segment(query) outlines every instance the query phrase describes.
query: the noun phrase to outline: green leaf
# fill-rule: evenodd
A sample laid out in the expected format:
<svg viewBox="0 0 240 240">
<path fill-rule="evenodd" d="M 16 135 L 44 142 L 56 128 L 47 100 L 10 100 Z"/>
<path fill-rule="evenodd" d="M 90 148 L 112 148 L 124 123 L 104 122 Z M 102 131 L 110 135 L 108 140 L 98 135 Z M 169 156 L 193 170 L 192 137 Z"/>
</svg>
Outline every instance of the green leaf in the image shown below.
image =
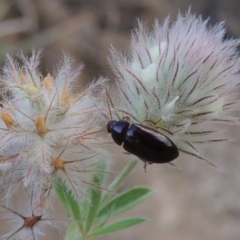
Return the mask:
<svg viewBox="0 0 240 240">
<path fill-rule="evenodd" d="M 133 160 L 129 162 L 125 167 L 113 181 L 108 188 L 108 191 L 103 194 L 102 198 L 102 202 L 103 202 L 109 199 L 109 198 L 112 194 L 112 191 L 116 191 L 121 185 L 125 180 L 134 168 L 138 162 L 138 160 Z"/>
<path fill-rule="evenodd" d="M 98 181 L 99 186 L 102 186 L 106 178 L 107 174 L 107 164 L 105 162 L 103 163 L 98 164 L 97 171 L 100 171 L 95 174 L 95 175 L 98 180 L 97 183 Z"/>
<path fill-rule="evenodd" d="M 68 227 L 67 234 L 66 232 L 65 240 L 80 240 L 82 236 L 81 232 L 78 225 L 76 224 L 78 223 L 71 223 Z"/>
<path fill-rule="evenodd" d="M 101 189 L 96 189 L 92 188 L 91 191 L 91 199 L 89 203 L 88 204 L 88 208 L 86 212 L 84 213 L 86 213 L 85 225 L 85 233 L 88 233 L 98 213 L 98 211 L 101 199 Z M 95 185 L 99 185 L 99 180 L 96 174 L 93 178 L 93 181 Z"/>
<path fill-rule="evenodd" d="M 143 218 L 127 218 L 129 219 L 124 219 L 113 223 L 108 225 L 107 226 L 96 229 L 92 232 L 91 236 L 96 237 L 102 235 L 104 235 L 117 231 L 133 226 L 141 223 L 147 220 Z"/>
<path fill-rule="evenodd" d="M 81 228 L 81 222 L 82 224 L 81 217 L 80 208 L 78 203 L 71 192 L 70 189 L 67 188 L 65 183 L 59 179 L 59 180 L 55 182 L 55 190 L 60 200 L 67 210 L 71 217 L 73 217 L 79 224 Z"/>
<path fill-rule="evenodd" d="M 100 163 L 102 164 L 98 164 L 97 167 L 96 172 L 89 183 L 85 185 L 85 198 L 84 198 L 82 203 L 81 204 L 81 211 L 83 216 L 88 216 L 87 215 L 89 214 L 89 205 L 93 204 L 92 199 L 92 194 L 93 188 L 97 189 L 99 185 L 99 191 L 100 193 L 100 188 L 103 184 L 107 174 L 106 171 L 107 167 L 106 163 Z M 84 221 L 85 221 L 85 217 L 84 217 Z M 95 183 L 94 181 L 95 178 Z"/>
<path fill-rule="evenodd" d="M 151 194 L 151 190 L 149 188 L 143 187 L 136 187 L 138 188 L 133 188 L 123 193 L 122 193 L 105 205 L 100 211 L 98 215 L 98 218 L 103 218 L 110 217 L 125 211 L 133 207 L 146 198 Z"/>
</svg>

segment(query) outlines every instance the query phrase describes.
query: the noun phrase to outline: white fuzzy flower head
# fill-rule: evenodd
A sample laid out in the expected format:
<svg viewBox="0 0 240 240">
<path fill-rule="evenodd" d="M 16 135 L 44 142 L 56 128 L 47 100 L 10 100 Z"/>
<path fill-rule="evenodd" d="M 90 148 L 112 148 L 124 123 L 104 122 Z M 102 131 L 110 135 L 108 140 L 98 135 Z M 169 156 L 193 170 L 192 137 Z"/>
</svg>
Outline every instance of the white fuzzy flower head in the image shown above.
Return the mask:
<svg viewBox="0 0 240 240">
<path fill-rule="evenodd" d="M 168 136 L 176 145 L 180 151 L 207 161 L 201 151 L 201 146 L 210 143 L 227 140 L 219 130 L 219 124 L 236 124 L 239 120 L 231 114 L 239 108 L 237 100 L 239 78 L 240 60 L 236 52 L 239 41 L 231 39 L 223 40 L 225 31 L 222 23 L 212 27 L 208 27 L 208 21 L 204 21 L 199 17 L 192 15 L 189 10 L 184 16 L 179 15 L 175 23 L 170 24 L 168 17 L 162 25 L 156 20 L 152 30 L 148 30 L 140 23 L 138 28 L 132 36 L 130 51 L 125 55 L 112 48 L 111 65 L 116 75 L 117 85 L 121 100 L 114 104 L 115 109 L 130 117 L 131 121 L 146 125 Z"/>
<path fill-rule="evenodd" d="M 41 199 L 46 193 L 46 189 L 51 189 L 54 182 L 60 178 L 70 188 L 77 199 L 80 199 L 83 191 L 83 184 L 89 180 L 89 174 L 94 173 L 94 167 L 99 161 L 99 156 L 95 158 L 100 152 L 98 145 L 100 138 L 97 138 L 97 133 L 101 131 L 98 124 L 99 118 L 99 113 L 101 106 L 101 101 L 95 99 L 94 93 L 104 84 L 105 80 L 101 79 L 80 93 L 76 94 L 73 92 L 75 82 L 82 67 L 76 71 L 72 69 L 73 61 L 69 57 L 65 55 L 62 63 L 56 73 L 56 76 L 48 75 L 44 77 L 38 72 L 40 53 L 39 51 L 33 51 L 32 56 L 28 58 L 21 54 L 19 63 L 8 56 L 3 71 L 1 78 L 1 82 L 3 87 L 3 98 L 2 107 L 0 110 L 0 136 L 1 140 L 0 147 L 0 168 L 3 173 L 1 180 L 1 187 L 5 185 L 10 193 L 16 187 L 16 183 L 22 184 L 26 187 L 30 188 L 39 189 L 38 194 Z"/>
</svg>

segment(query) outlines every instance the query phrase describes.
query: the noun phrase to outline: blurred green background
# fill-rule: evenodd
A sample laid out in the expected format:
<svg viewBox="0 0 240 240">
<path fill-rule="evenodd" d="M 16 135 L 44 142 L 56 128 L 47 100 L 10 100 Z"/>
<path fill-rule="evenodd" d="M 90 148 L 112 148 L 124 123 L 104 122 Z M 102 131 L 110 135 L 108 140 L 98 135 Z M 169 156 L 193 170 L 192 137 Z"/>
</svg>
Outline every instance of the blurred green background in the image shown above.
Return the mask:
<svg viewBox="0 0 240 240">
<path fill-rule="evenodd" d="M 0 63 L 2 67 L 6 52 L 14 56 L 21 50 L 30 55 L 32 49 L 43 48 L 41 67 L 43 75 L 53 72 L 62 56 L 63 51 L 71 54 L 78 64 L 85 63 L 85 68 L 81 75 L 80 85 L 83 86 L 94 78 L 101 76 L 108 76 L 113 83 L 114 78 L 107 60 L 110 45 L 127 50 L 130 39 L 131 30 L 137 25 L 137 18 L 143 21 L 150 27 L 153 23 L 155 18 L 162 20 L 169 15 L 174 20 L 179 11 L 184 12 L 191 6 L 192 13 L 201 14 L 205 20 L 210 17 L 210 23 L 214 24 L 220 21 L 224 21 L 227 29 L 226 37 L 240 37 L 240 0 L 113 0 L 0 0 Z M 101 238 L 105 240 L 135 239 L 142 240 L 148 239 L 155 240 L 240 240 L 240 172 L 239 127 L 228 128 L 235 142 L 221 144 L 208 148 L 207 154 L 225 172 L 221 173 L 209 166 L 187 156 L 183 155 L 175 162 L 183 167 L 179 170 L 160 165 L 149 166 L 145 174 L 141 161 L 124 187 L 139 185 L 149 186 L 154 190 L 154 194 L 147 200 L 122 217 L 129 215 L 146 216 L 150 220 L 138 226 Z M 119 156 L 113 163 L 113 172 L 117 173 L 119 168 L 123 167 L 128 160 Z M 116 156 L 123 150 L 115 146 Z"/>
</svg>

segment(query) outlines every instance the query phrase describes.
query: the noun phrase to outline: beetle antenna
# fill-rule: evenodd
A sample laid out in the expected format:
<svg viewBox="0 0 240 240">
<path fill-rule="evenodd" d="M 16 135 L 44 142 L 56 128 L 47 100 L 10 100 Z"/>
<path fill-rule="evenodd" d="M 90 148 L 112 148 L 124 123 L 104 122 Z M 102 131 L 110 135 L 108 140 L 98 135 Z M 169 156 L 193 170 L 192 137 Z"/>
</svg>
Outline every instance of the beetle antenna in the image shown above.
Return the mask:
<svg viewBox="0 0 240 240">
<path fill-rule="evenodd" d="M 107 103 L 111 119 L 112 121 L 113 117 L 112 119 L 112 113 L 111 109 L 113 109 L 116 114 L 118 119 L 122 119 L 121 118 L 118 113 L 118 109 L 115 109 L 113 102 L 111 98 L 108 90 L 107 89 L 106 87 L 106 93 Z"/>
<path fill-rule="evenodd" d="M 112 117 L 111 108 L 110 110 L 110 105 L 109 101 L 112 103 L 110 104 L 114 104 L 112 102 L 108 91 L 106 87 L 106 97 L 108 109 L 109 111 L 111 121 L 113 119 Z"/>
</svg>

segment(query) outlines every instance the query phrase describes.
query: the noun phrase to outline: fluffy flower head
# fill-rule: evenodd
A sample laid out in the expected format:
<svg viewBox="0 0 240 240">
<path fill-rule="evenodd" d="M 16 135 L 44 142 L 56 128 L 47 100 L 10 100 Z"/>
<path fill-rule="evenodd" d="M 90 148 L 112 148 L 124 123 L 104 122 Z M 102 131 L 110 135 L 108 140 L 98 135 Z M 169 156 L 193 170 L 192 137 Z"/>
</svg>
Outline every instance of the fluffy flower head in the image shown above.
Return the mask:
<svg viewBox="0 0 240 240">
<path fill-rule="evenodd" d="M 207 26 L 208 22 L 196 17 L 188 12 L 184 16 L 179 15 L 175 23 L 170 24 L 168 17 L 162 25 L 156 21 L 151 32 L 140 23 L 138 28 L 132 36 L 130 51 L 125 55 L 112 48 L 111 64 L 117 78 L 117 85 L 121 98 L 121 102 L 113 106 L 125 115 L 129 116 L 132 121 L 149 126 L 168 136 L 177 146 L 179 150 L 204 160 L 199 148 L 201 144 L 227 140 L 221 137 L 218 130 L 218 123 L 236 124 L 238 120 L 232 114 L 237 108 L 237 95 L 238 89 L 240 60 L 235 51 L 240 41 L 230 39 L 223 40 L 225 31 L 222 23 L 212 27 Z"/>
<path fill-rule="evenodd" d="M 8 56 L 6 63 L 3 69 L 2 79 L 3 91 L 3 105 L 0 111 L 0 136 L 1 140 L 0 149 L 0 166 L 4 174 L 2 178 L 1 183 L 7 182 L 7 186 L 11 185 L 15 188 L 15 183 L 21 182 L 26 186 L 30 186 L 39 189 L 39 194 L 45 194 L 51 187 L 56 178 L 60 178 L 72 189 L 75 196 L 79 199 L 82 188 L 82 183 L 88 179 L 84 176 L 92 171 L 87 167 L 94 165 L 92 161 L 99 152 L 97 144 L 96 135 L 100 130 L 97 123 L 99 118 L 98 115 L 101 105 L 100 101 L 96 102 L 94 95 L 95 90 L 99 88 L 104 83 L 104 79 L 101 79 L 97 82 L 91 85 L 85 90 L 78 94 L 73 92 L 75 82 L 82 67 L 76 71 L 72 69 L 73 61 L 69 57 L 65 55 L 62 63 L 57 72 L 55 77 L 49 74 L 44 77 L 38 72 L 40 52 L 34 51 L 31 57 L 27 59 L 24 55 L 20 55 L 22 63 L 17 62 Z"/>
</svg>

